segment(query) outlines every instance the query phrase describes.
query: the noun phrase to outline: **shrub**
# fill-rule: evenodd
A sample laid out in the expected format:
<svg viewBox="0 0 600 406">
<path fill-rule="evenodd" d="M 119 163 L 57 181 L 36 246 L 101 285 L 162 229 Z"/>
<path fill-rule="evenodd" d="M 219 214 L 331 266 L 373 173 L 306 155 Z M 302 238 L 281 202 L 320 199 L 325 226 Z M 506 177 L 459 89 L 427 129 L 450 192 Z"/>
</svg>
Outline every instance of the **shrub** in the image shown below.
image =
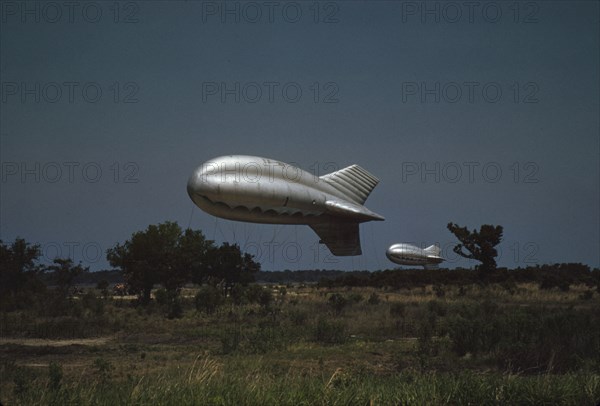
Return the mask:
<svg viewBox="0 0 600 406">
<path fill-rule="evenodd" d="M 457 311 L 450 319 L 448 323 L 448 331 L 452 344 L 452 349 L 459 355 L 464 355 L 468 353 L 476 353 L 489 351 L 497 345 L 501 338 L 501 334 L 498 320 L 493 314 L 493 305 L 489 304 L 479 304 L 466 304 L 460 307 Z"/>
<path fill-rule="evenodd" d="M 428 302 L 427 307 L 429 313 L 438 316 L 442 317 L 446 316 L 447 312 L 447 307 L 446 303 L 436 300 L 432 300 Z"/>
<path fill-rule="evenodd" d="M 361 294 L 357 292 L 354 292 L 349 295 L 348 300 L 351 303 L 359 303 L 364 299 L 362 295 L 363 294 Z"/>
<path fill-rule="evenodd" d="M 237 306 L 244 304 L 247 300 L 245 296 L 245 291 L 244 287 L 240 284 L 236 284 L 231 288 L 230 292 L 230 296 L 233 304 Z"/>
<path fill-rule="evenodd" d="M 170 319 L 180 318 L 183 317 L 183 307 L 181 299 L 178 294 L 174 293 L 174 295 L 169 301 L 168 307 L 167 316 Z"/>
<path fill-rule="evenodd" d="M 540 282 L 539 288 L 544 290 L 548 290 L 552 289 L 556 287 L 560 289 L 561 291 L 565 292 L 569 291 L 570 287 L 570 282 L 564 278 L 563 278 L 556 273 L 550 273 L 545 275 L 544 279 Z"/>
<path fill-rule="evenodd" d="M 417 329 L 417 356 L 421 369 L 424 369 L 430 357 L 438 355 L 438 344 L 433 339 L 435 331 L 435 318 L 424 318 L 419 321 Z"/>
<path fill-rule="evenodd" d="M 284 329 L 277 325 L 263 325 L 248 337 L 249 351 L 253 353 L 266 353 L 270 351 L 281 350 L 287 348 L 287 338 Z"/>
<path fill-rule="evenodd" d="M 31 387 L 32 377 L 29 376 L 24 368 L 17 367 L 15 371 L 13 376 L 14 388 L 13 390 L 15 395 L 20 396 L 24 395 L 29 391 Z"/>
<path fill-rule="evenodd" d="M 344 323 L 340 321 L 329 321 L 323 317 L 319 317 L 313 329 L 313 339 L 314 341 L 326 344 L 342 344 L 347 340 L 346 331 L 346 327 Z"/>
<path fill-rule="evenodd" d="M 503 366 L 518 370 L 543 371 L 553 371 L 560 372 L 577 369 L 582 366 L 582 360 L 586 359 L 597 367 L 600 367 L 600 354 L 598 350 L 600 346 L 600 318 L 593 309 L 583 310 L 564 309 L 548 313 L 542 307 L 527 311 L 521 309 L 517 312 L 527 314 L 526 322 L 517 327 L 512 323 L 506 323 L 505 328 L 506 339 L 501 344 L 499 351 L 499 363 Z"/>
<path fill-rule="evenodd" d="M 109 296 L 109 292 L 108 290 L 109 284 L 107 280 L 104 279 L 100 281 L 97 284 L 96 288 L 99 290 L 100 290 L 101 294 L 104 298 L 107 298 Z"/>
<path fill-rule="evenodd" d="M 55 362 L 50 362 L 49 367 L 49 387 L 52 391 L 56 391 L 60 389 L 61 383 L 63 377 L 63 373 L 62 366 Z"/>
<path fill-rule="evenodd" d="M 405 315 L 406 310 L 406 306 L 405 304 L 400 302 L 395 302 L 397 303 L 392 303 L 390 307 L 390 315 L 395 316 L 393 317 L 403 318 Z"/>
<path fill-rule="evenodd" d="M 443 297 L 445 296 L 445 292 L 444 288 L 440 285 L 434 285 L 433 288 L 433 290 L 437 297 Z"/>
<path fill-rule="evenodd" d="M 214 313 L 217 308 L 224 303 L 224 298 L 221 291 L 217 288 L 210 285 L 206 285 L 201 287 L 195 297 L 195 303 L 197 311 L 203 311 L 209 314 Z"/>
<path fill-rule="evenodd" d="M 449 321 L 449 334 L 453 351 L 459 355 L 483 353 L 493 356 L 500 367 L 515 371 L 541 372 L 550 370 L 560 372 L 581 368 L 583 360 L 596 366 L 600 366 L 600 318 L 593 309 L 555 309 L 550 312 L 542 307 L 519 308 L 500 308 L 484 303 L 465 306 L 458 309 Z"/>
<path fill-rule="evenodd" d="M 517 289 L 517 285 L 513 277 L 512 276 L 507 279 L 501 283 L 502 288 L 504 288 L 509 294 L 514 295 Z"/>
<path fill-rule="evenodd" d="M 291 309 L 289 313 L 289 317 L 291 322 L 296 325 L 300 326 L 305 324 L 308 317 L 309 316 L 307 312 L 303 310 L 297 309 Z"/>
<path fill-rule="evenodd" d="M 375 305 L 379 304 L 381 300 L 380 301 L 379 295 L 375 292 L 373 292 L 369 297 L 368 301 L 366 302 L 370 305 Z"/>
<path fill-rule="evenodd" d="M 260 299 L 260 296 L 263 290 L 263 288 L 259 285 L 253 284 L 248 286 L 245 290 L 245 294 L 246 298 L 249 303 L 258 303 Z"/>
<path fill-rule="evenodd" d="M 230 328 L 226 328 L 223 332 L 220 337 L 221 345 L 221 352 L 224 354 L 229 354 L 234 352 L 238 350 L 240 346 L 242 339 L 241 328 L 238 326 Z"/>
<path fill-rule="evenodd" d="M 168 294 L 166 290 L 167 289 L 162 288 L 158 289 L 157 289 L 154 295 L 157 303 L 158 304 L 162 306 L 167 305 L 168 301 Z"/>
<path fill-rule="evenodd" d="M 92 290 L 88 290 L 83 296 L 81 300 L 83 308 L 92 312 L 95 316 L 100 316 L 104 314 L 104 302 L 96 296 Z"/>
<path fill-rule="evenodd" d="M 101 382 L 104 383 L 108 382 L 109 378 L 110 378 L 110 374 L 114 368 L 112 364 L 108 361 L 103 358 L 98 358 L 94 360 L 93 365 L 98 375 Z"/>
<path fill-rule="evenodd" d="M 348 303 L 347 299 L 343 296 L 341 294 L 335 293 L 329 297 L 328 302 L 329 306 L 333 309 L 335 315 L 340 315 L 341 313 Z"/>
<path fill-rule="evenodd" d="M 285 301 L 285 298 L 287 294 L 287 288 L 284 286 L 283 286 L 278 289 L 279 302 L 282 303 Z"/>
<path fill-rule="evenodd" d="M 258 298 L 258 302 L 262 308 L 266 310 L 269 309 L 273 301 L 273 296 L 272 292 L 270 288 L 262 288 Z"/>
</svg>

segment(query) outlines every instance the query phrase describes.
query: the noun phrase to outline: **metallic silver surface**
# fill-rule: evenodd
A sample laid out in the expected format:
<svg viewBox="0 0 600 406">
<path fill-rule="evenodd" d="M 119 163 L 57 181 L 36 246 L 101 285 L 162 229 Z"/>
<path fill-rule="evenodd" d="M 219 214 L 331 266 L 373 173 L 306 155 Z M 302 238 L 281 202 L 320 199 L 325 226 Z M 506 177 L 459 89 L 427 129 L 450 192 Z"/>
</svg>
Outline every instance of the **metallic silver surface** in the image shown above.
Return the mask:
<svg viewBox="0 0 600 406">
<path fill-rule="evenodd" d="M 439 263 L 443 262 L 445 260 L 440 255 L 441 249 L 436 245 L 432 245 L 424 249 L 422 249 L 410 244 L 401 243 L 390 246 L 386 252 L 386 255 L 390 261 L 403 265 L 415 265 L 422 266 L 426 269 L 436 269 Z"/>
<path fill-rule="evenodd" d="M 282 224 L 307 224 L 314 230 L 334 255 L 361 255 L 358 223 L 385 219 L 362 205 L 379 180 L 358 165 L 353 165 L 335 172 L 319 177 L 294 166 L 278 161 L 259 157 L 240 155 L 218 157 L 210 160 L 198 167 L 189 178 L 187 186 L 188 193 L 193 202 L 204 211 L 215 216 L 232 220 L 259 223 Z"/>
</svg>

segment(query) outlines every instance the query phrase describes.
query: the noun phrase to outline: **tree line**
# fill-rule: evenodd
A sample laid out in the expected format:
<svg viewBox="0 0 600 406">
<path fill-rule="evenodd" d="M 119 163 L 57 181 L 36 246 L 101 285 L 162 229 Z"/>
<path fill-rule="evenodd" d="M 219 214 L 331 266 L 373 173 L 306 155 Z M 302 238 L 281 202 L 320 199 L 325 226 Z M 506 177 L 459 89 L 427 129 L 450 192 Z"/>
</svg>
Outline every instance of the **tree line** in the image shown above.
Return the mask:
<svg viewBox="0 0 600 406">
<path fill-rule="evenodd" d="M 247 284 L 253 281 L 253 273 L 260 271 L 260 264 L 254 261 L 253 255 L 242 253 L 238 245 L 225 243 L 218 246 L 211 240 L 207 240 L 200 230 L 182 229 L 175 222 L 166 222 L 156 225 L 150 225 L 146 230 L 133 233 L 130 239 L 121 244 L 117 244 L 107 251 L 107 259 L 112 266 L 122 270 L 126 282 L 131 292 L 139 295 L 142 303 L 147 303 L 150 299 L 150 294 L 154 285 L 161 284 L 171 295 L 176 295 L 180 288 L 187 283 L 223 282 L 227 288 L 237 284 Z"/>
<path fill-rule="evenodd" d="M 219 284 L 227 289 L 237 284 L 247 284 L 254 280 L 253 275 L 260 270 L 260 264 L 254 261 L 252 256 L 241 251 L 238 245 L 225 243 L 219 246 L 211 240 L 206 239 L 201 230 L 183 229 L 176 222 L 166 222 L 156 225 L 150 225 L 144 230 L 133 233 L 129 239 L 107 250 L 107 261 L 121 273 L 130 293 L 138 295 L 140 303 L 147 304 L 151 298 L 151 291 L 155 285 L 162 285 L 171 301 L 176 301 L 181 288 L 187 283 L 202 283 Z M 84 275 L 90 274 L 89 268 L 75 263 L 70 258 L 56 258 L 50 266 L 40 264 L 41 250 L 39 245 L 29 243 L 20 237 L 10 244 L 0 240 L 0 311 L 10 311 L 29 307 L 35 302 L 51 300 L 56 304 L 66 305 L 66 299 L 73 294 L 76 283 L 82 280 Z M 47 283 L 53 284 L 55 289 L 47 290 Z"/>
<path fill-rule="evenodd" d="M 568 291 L 571 285 L 578 285 L 582 284 L 591 287 L 595 286 L 600 294 L 600 269 L 591 270 L 589 266 L 579 263 L 558 263 L 553 264 L 519 267 L 514 269 L 498 268 L 482 277 L 477 270 L 463 268 L 449 269 L 405 269 L 401 270 L 393 269 L 372 272 L 366 271 L 341 272 L 334 278 L 322 278 L 318 284 L 323 287 L 353 287 L 385 287 L 393 289 L 409 288 L 416 288 L 431 285 L 445 285 L 462 286 L 476 284 L 500 284 L 509 291 L 515 289 L 517 283 L 537 283 L 541 289 L 558 289 L 562 291 Z M 273 282 L 277 281 L 277 275 L 272 275 L 269 279 Z"/>
<path fill-rule="evenodd" d="M 544 289 L 557 288 L 567 291 L 572 284 L 597 285 L 600 293 L 600 270 L 592 270 L 586 265 L 576 263 L 545 265 L 514 269 L 498 268 L 496 262 L 497 251 L 495 247 L 502 241 L 503 226 L 484 225 L 472 231 L 450 222 L 448 228 L 460 242 L 453 249 L 458 255 L 481 262 L 474 270 L 466 269 L 411 270 L 355 271 L 308 270 L 298 271 L 260 272 L 260 266 L 250 254 L 241 252 L 239 245 L 225 243 L 218 245 L 207 239 L 200 230 L 183 229 L 175 222 L 164 222 L 133 233 L 129 239 L 107 250 L 106 256 L 114 271 L 104 271 L 103 275 L 113 281 L 124 279 L 130 294 L 138 295 L 140 304 L 147 304 L 151 299 L 151 291 L 158 284 L 166 291 L 166 300 L 175 303 L 182 287 L 187 283 L 217 285 L 227 293 L 236 285 L 245 285 L 256 280 L 274 283 L 317 282 L 323 286 L 365 286 L 398 288 L 448 284 L 462 285 L 476 283 L 501 283 L 510 289 L 517 282 L 536 282 Z M 0 310 L 12 310 L 26 307 L 37 297 L 48 295 L 46 284 L 54 285 L 50 296 L 61 303 L 72 294 L 75 284 L 92 277 L 89 269 L 66 258 L 56 258 L 50 266 L 44 266 L 39 263 L 41 251 L 39 246 L 19 238 L 7 245 L 0 240 Z M 110 281 L 105 279 L 100 281 L 104 290 Z"/>
</svg>

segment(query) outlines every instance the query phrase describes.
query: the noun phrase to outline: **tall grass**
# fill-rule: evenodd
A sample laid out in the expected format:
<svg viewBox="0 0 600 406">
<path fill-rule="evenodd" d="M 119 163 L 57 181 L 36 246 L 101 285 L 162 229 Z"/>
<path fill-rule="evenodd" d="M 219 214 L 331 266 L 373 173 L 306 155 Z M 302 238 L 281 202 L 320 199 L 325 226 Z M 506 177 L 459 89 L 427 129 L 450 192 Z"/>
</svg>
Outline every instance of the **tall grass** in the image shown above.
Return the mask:
<svg viewBox="0 0 600 406">
<path fill-rule="evenodd" d="M 288 287 L 286 296 L 279 294 L 268 303 L 234 302 L 228 297 L 209 312 L 198 308 L 193 289 L 181 298 L 182 318 L 165 318 L 165 307 L 158 303 L 138 308 L 132 303 L 107 300 L 100 306 L 93 298 L 74 313 L 58 316 L 23 311 L 0 314 L 0 400 L 1 404 L 94 404 L 99 405 L 132 404 L 268 404 L 595 404 L 600 401 L 600 295 L 588 297 L 575 287 L 568 292 L 541 290 L 535 285 L 517 285 L 512 293 L 500 286 L 473 286 L 463 289 L 443 286 L 394 291 L 369 288 L 337 289 Z M 94 347 L 78 345 L 57 348 L 22 344 L 27 337 L 48 338 L 90 337 L 108 334 L 112 339 Z M 13 343 L 6 337 L 22 337 Z"/>
<path fill-rule="evenodd" d="M 532 404 L 594 405 L 600 398 L 600 377 L 589 373 L 572 373 L 561 375 L 522 376 L 509 374 L 484 374 L 472 372 L 449 373 L 405 371 L 397 374 L 375 375 L 349 368 L 338 368 L 333 372 L 312 374 L 303 369 L 283 368 L 264 359 L 229 359 L 224 362 L 214 358 L 201 356 L 188 369 L 171 367 L 159 373 L 147 375 L 133 375 L 122 381 L 103 382 L 99 380 L 83 379 L 65 384 L 55 390 L 48 390 L 48 380 L 37 378 L 28 389 L 9 398 L 10 404 L 33 405 L 49 404 L 132 405 L 146 404 L 217 405 L 256 405 L 371 404 L 378 405 L 401 404 Z"/>
</svg>

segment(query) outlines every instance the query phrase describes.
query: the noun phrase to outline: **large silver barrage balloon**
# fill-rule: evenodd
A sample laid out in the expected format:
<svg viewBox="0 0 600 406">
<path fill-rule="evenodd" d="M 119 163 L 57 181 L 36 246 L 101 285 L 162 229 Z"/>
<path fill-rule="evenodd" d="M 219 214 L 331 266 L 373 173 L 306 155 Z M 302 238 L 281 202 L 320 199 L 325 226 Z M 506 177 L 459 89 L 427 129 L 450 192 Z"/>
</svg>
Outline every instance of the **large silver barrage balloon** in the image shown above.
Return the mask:
<svg viewBox="0 0 600 406">
<path fill-rule="evenodd" d="M 379 180 L 358 165 L 353 165 L 326 175 L 319 177 L 294 166 L 271 159 L 251 156 L 235 155 L 214 158 L 199 166 L 188 180 L 187 189 L 189 196 L 197 206 L 206 212 L 215 216 L 232 220 L 258 223 L 281 224 L 305 224 L 310 226 L 334 255 L 339 256 L 361 255 L 359 231 L 359 223 L 374 220 L 384 220 L 383 217 L 367 209 L 363 204 Z"/>
<path fill-rule="evenodd" d="M 436 245 L 432 245 L 424 249 L 419 248 L 413 245 L 404 243 L 391 245 L 386 252 L 388 259 L 395 263 L 403 265 L 415 265 L 422 266 L 426 269 L 437 269 L 439 264 L 445 260 L 440 255 L 441 249 Z"/>
</svg>

